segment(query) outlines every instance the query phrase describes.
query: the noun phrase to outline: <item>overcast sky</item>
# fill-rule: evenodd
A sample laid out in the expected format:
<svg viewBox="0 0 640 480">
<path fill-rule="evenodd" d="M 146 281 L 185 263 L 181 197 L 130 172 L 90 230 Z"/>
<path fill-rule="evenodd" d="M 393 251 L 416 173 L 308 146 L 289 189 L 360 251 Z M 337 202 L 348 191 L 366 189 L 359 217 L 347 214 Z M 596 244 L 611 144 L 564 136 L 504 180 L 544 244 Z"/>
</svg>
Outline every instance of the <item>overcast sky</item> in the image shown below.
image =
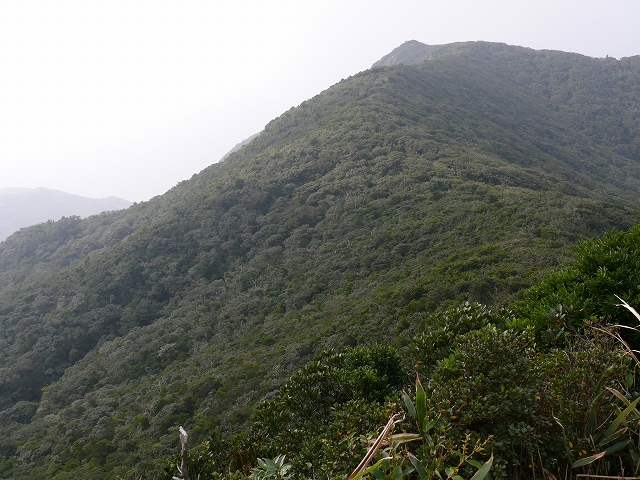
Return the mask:
<svg viewBox="0 0 640 480">
<path fill-rule="evenodd" d="M 148 200 L 217 161 L 237 143 L 262 129 L 273 118 L 345 78 L 365 69 L 405 41 L 414 39 L 430 45 L 472 40 L 494 41 L 534 48 L 572 51 L 595 57 L 612 56 L 618 58 L 640 54 L 640 0 L 490 0 L 321 0 L 196 0 L 18 0 L 0 2 L 0 187 L 46 187 L 97 198 L 114 195 L 133 201 Z"/>
</svg>

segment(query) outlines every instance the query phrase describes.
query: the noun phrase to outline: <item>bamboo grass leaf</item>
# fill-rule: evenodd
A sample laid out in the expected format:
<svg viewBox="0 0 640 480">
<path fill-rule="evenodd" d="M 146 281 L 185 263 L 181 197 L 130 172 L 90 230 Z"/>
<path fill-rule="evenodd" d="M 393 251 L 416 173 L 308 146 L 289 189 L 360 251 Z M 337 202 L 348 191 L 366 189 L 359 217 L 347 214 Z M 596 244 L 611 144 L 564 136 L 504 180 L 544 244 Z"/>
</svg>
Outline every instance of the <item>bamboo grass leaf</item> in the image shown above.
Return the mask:
<svg viewBox="0 0 640 480">
<path fill-rule="evenodd" d="M 421 379 L 417 378 L 416 383 L 416 417 L 418 424 L 419 428 L 424 431 L 424 424 L 426 416 L 426 395 L 420 380 Z"/>
<path fill-rule="evenodd" d="M 585 432 L 587 437 L 591 437 L 596 433 L 598 425 L 597 416 L 594 405 L 593 404 L 587 413 L 586 425 Z"/>
<path fill-rule="evenodd" d="M 412 417 L 416 418 L 417 416 L 415 407 L 409 396 L 405 393 L 403 391 L 403 393 L 402 397 L 409 413 Z"/>
<path fill-rule="evenodd" d="M 630 311 L 640 322 L 640 314 L 632 307 L 625 301 L 620 297 L 618 295 L 614 295 L 623 303 L 617 305 L 623 307 Z"/>
<path fill-rule="evenodd" d="M 620 450 L 626 446 L 631 442 L 631 439 L 627 439 L 625 440 L 620 442 L 610 447 L 605 450 L 605 454 L 610 454 L 616 452 Z"/>
<path fill-rule="evenodd" d="M 631 405 L 631 403 L 622 393 L 615 389 L 608 387 L 607 386 L 607 390 L 611 392 L 627 406 Z M 640 418 L 640 411 L 636 408 L 633 409 L 633 410 L 635 414 L 636 418 Z"/>
<path fill-rule="evenodd" d="M 424 424 L 422 427 L 423 431 L 423 435 L 426 437 L 429 431 L 431 431 L 439 420 L 439 418 L 437 417 L 427 422 L 426 419 Z"/>
<path fill-rule="evenodd" d="M 576 468 L 587 465 L 598 459 L 602 458 L 605 454 L 605 452 L 600 452 L 600 453 L 587 457 L 579 459 L 572 464 L 572 468 Z"/>
<path fill-rule="evenodd" d="M 424 438 L 419 434 L 407 433 L 401 433 L 399 434 L 395 434 L 390 436 L 390 440 L 394 443 L 398 445 L 405 443 L 421 440 Z"/>
<path fill-rule="evenodd" d="M 493 460 L 493 453 L 488 460 L 484 464 L 471 478 L 471 480 L 482 480 L 486 477 L 490 470 L 492 466 Z"/>
<path fill-rule="evenodd" d="M 613 453 L 620 450 L 626 446 L 630 443 L 631 439 L 628 439 L 615 444 L 608 448 L 603 451 L 591 456 L 583 458 L 578 460 L 572 464 L 572 468 L 577 468 L 581 466 L 587 465 L 605 456 L 605 455 Z"/>
<path fill-rule="evenodd" d="M 598 445 L 602 445 L 608 443 L 609 439 L 613 436 L 622 422 L 626 421 L 627 416 L 634 410 L 640 401 L 640 397 L 632 402 L 622 411 L 618 415 L 612 423 L 604 434 L 602 439 Z"/>
</svg>

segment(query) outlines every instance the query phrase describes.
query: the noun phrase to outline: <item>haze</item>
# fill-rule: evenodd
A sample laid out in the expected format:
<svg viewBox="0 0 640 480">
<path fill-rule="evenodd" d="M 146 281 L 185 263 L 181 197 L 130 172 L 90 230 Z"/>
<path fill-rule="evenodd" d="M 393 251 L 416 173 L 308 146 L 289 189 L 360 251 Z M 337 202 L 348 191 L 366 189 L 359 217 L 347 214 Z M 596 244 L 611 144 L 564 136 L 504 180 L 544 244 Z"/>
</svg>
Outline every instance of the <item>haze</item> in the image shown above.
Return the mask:
<svg viewBox="0 0 640 480">
<path fill-rule="evenodd" d="M 0 19 L 0 187 L 46 187 L 95 198 L 113 195 L 135 201 L 148 200 L 219 160 L 234 145 L 262 129 L 272 119 L 344 78 L 363 70 L 408 39 L 430 44 L 475 40 L 495 41 L 534 48 L 570 51 L 594 57 L 612 56 L 618 58 L 640 54 L 640 1 L 543 1 L 529 2 L 465 0 L 442 2 L 421 1 L 329 0 L 310 2 L 275 0 L 229 2 L 156 0 L 152 1 L 30 0 L 1 3 Z"/>
</svg>

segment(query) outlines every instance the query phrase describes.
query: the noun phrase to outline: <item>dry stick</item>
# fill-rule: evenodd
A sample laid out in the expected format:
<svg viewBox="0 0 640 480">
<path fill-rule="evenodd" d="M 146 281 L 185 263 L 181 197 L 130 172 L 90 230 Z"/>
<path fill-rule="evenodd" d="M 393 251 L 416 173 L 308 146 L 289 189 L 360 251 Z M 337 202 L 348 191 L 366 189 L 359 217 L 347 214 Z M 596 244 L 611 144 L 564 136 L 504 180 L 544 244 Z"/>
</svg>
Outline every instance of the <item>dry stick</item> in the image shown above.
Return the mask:
<svg viewBox="0 0 640 480">
<path fill-rule="evenodd" d="M 188 458 L 188 434 L 181 425 L 179 428 L 179 433 L 181 444 L 181 449 L 182 459 L 181 466 L 179 469 L 179 471 L 183 478 L 176 477 L 172 477 L 172 480 L 190 480 L 188 472 L 187 464 Z"/>
<path fill-rule="evenodd" d="M 543 462 L 541 456 L 541 454 L 539 448 L 537 448 L 537 451 L 540 462 L 540 464 L 543 474 L 543 478 L 547 478 L 550 480 L 557 480 L 557 478 L 543 466 Z"/>
<path fill-rule="evenodd" d="M 382 444 L 384 440 L 388 435 L 396 422 L 401 416 L 400 414 L 396 414 L 391 417 L 383 430 L 360 463 L 354 471 L 348 478 L 350 480 L 357 475 L 366 469 L 367 466 L 375 454 Z"/>
<path fill-rule="evenodd" d="M 577 474 L 576 479 L 597 479 L 620 480 L 640 480 L 640 477 L 633 477 L 611 476 L 594 475 L 586 474 Z"/>
</svg>

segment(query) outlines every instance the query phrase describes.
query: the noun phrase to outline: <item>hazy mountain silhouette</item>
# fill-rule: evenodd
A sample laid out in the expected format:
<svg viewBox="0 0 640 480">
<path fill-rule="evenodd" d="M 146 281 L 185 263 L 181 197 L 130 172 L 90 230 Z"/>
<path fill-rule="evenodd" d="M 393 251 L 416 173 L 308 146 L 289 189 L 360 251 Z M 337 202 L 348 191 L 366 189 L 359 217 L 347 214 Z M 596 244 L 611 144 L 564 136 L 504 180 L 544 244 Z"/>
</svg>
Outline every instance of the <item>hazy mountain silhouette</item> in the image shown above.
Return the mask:
<svg viewBox="0 0 640 480">
<path fill-rule="evenodd" d="M 15 188 L 11 189 L 0 189 L 0 241 L 5 240 L 9 235 L 22 228 L 51 220 L 58 220 L 66 216 L 76 216 L 85 217 L 107 211 L 119 210 L 129 207 L 132 203 L 126 200 L 112 196 L 101 199 L 95 199 L 71 194 L 56 190 L 43 188 L 28 189 L 24 188 Z"/>
</svg>

